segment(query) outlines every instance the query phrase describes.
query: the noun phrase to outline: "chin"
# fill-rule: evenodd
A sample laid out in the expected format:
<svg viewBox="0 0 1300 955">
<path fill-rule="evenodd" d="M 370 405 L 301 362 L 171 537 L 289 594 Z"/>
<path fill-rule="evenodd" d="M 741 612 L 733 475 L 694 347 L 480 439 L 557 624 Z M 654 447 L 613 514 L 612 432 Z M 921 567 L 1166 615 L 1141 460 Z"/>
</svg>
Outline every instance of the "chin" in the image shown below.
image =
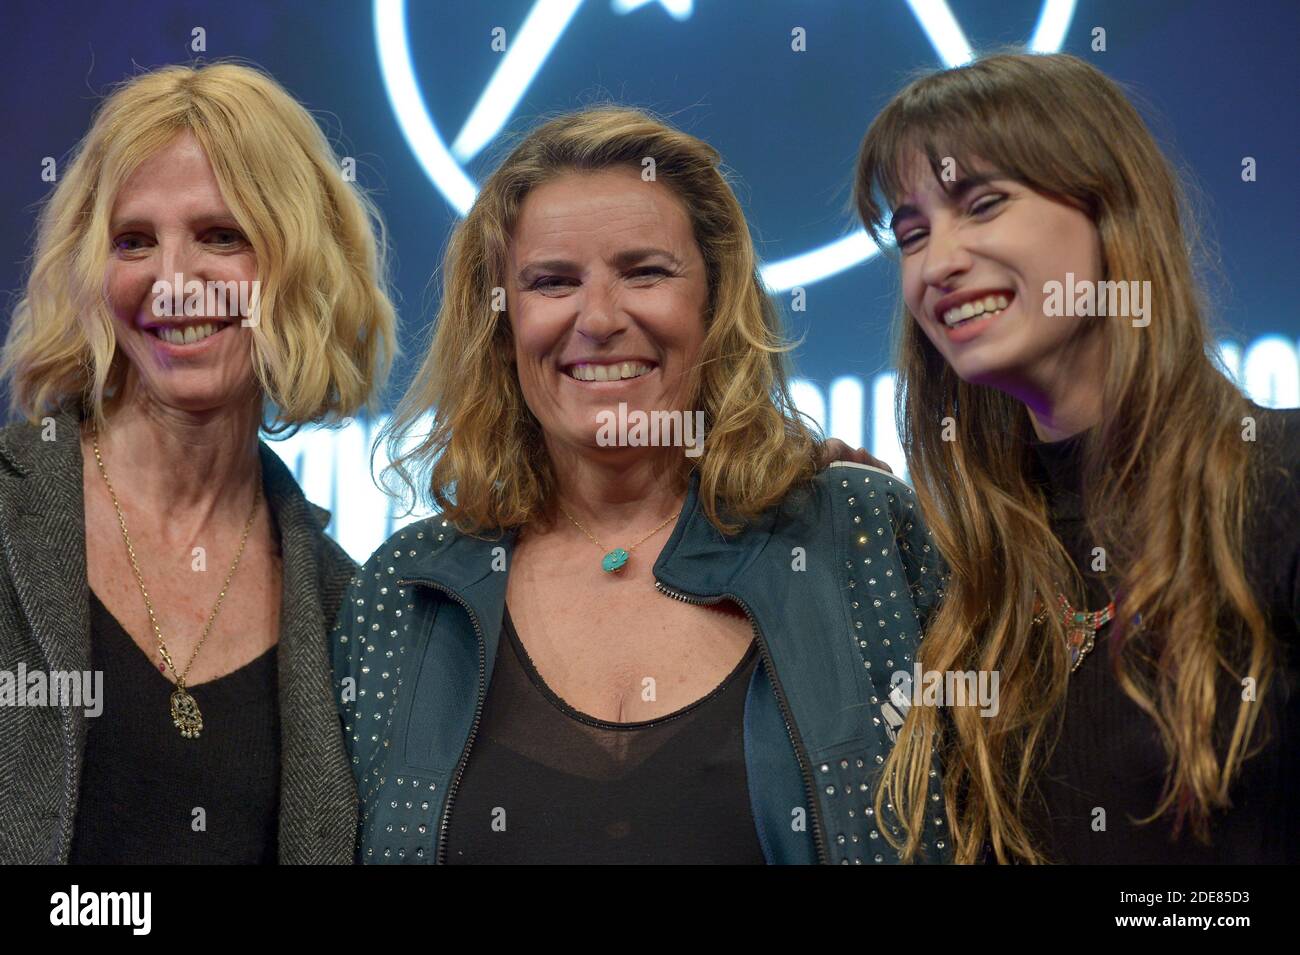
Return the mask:
<svg viewBox="0 0 1300 955">
<path fill-rule="evenodd" d="M 184 395 L 180 396 L 166 396 L 160 399 L 160 403 L 176 411 L 197 415 L 214 413 L 233 407 L 236 403 L 233 399 L 208 396 L 204 395 Z"/>
<path fill-rule="evenodd" d="M 995 381 L 1018 366 L 1018 362 L 1011 350 L 996 342 L 976 342 L 962 348 L 940 352 L 945 361 L 958 377 L 969 384 L 989 384 L 991 379 Z"/>
<path fill-rule="evenodd" d="M 969 364 L 965 367 L 958 367 L 954 366 L 954 370 L 959 378 L 966 384 L 997 388 L 1000 383 L 1005 380 L 1005 371 L 999 367 L 993 367 L 983 364 Z"/>
<path fill-rule="evenodd" d="M 964 360 L 953 362 L 949 361 L 949 365 L 958 378 L 967 384 L 994 387 L 1004 378 L 1006 368 L 1002 364 L 982 360 L 974 361 L 968 357 Z"/>
<path fill-rule="evenodd" d="M 151 383 L 147 390 L 157 404 L 178 411 L 194 414 L 208 413 L 231 408 L 243 403 L 246 392 L 232 390 L 228 387 L 211 382 L 179 382 Z"/>
</svg>

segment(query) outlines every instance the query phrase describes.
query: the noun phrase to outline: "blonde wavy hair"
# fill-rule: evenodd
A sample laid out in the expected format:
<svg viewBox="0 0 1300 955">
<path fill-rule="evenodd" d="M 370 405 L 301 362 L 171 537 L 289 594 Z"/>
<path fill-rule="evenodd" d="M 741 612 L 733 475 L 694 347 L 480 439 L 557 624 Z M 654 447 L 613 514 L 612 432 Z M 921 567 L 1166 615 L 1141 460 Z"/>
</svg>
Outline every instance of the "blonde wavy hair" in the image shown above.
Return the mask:
<svg viewBox="0 0 1300 955">
<path fill-rule="evenodd" d="M 268 75 L 248 65 L 223 61 L 200 67 L 169 66 L 133 77 L 108 96 L 42 210 L 26 290 L 15 311 L 0 360 L 0 374 L 10 382 L 11 411 L 32 421 L 70 402 L 89 408 L 99 425 L 120 398 L 128 360 L 116 346 L 114 326 L 103 289 L 110 248 L 109 222 L 117 193 L 140 163 L 184 132 L 192 133 L 205 151 L 227 205 L 255 253 L 260 286 L 260 323 L 251 327 L 253 370 L 269 408 L 264 426 L 269 433 L 305 423 L 342 419 L 369 405 L 379 395 L 397 349 L 395 312 L 387 291 L 384 227 L 372 202 L 343 177 L 332 147 L 312 116 Z"/>
<path fill-rule="evenodd" d="M 1108 661 L 1121 686 L 1157 727 L 1167 758 L 1165 788 L 1143 825 L 1165 817 L 1175 837 L 1185 825 L 1206 841 L 1211 810 L 1229 805 L 1229 786 L 1263 734 L 1258 700 L 1223 709 L 1221 692 L 1253 676 L 1262 702 L 1275 669 L 1275 641 L 1244 573 L 1243 528 L 1256 472 L 1241 428 L 1253 409 L 1208 355 L 1209 336 L 1189 254 L 1190 224 L 1178 179 L 1120 88 L 1095 68 L 1070 55 L 1000 55 L 917 79 L 900 92 L 872 123 L 861 146 L 854 195 L 861 218 L 884 249 L 891 205 L 903 194 L 910 156 L 923 156 L 939 179 L 942 157 L 985 161 L 1043 195 L 1077 202 L 1087 210 L 1099 233 L 1105 279 L 1151 281 L 1149 327 L 1101 318 L 1105 357 L 1101 422 L 1083 442 L 1085 508 L 1092 540 L 1105 548 L 1112 594 L 1120 594 Z M 1025 822 L 1039 773 L 1058 739 L 1069 671 L 1062 621 L 1052 612 L 1042 630 L 1033 624 L 1036 598 L 1051 604 L 1057 590 L 1082 607 L 1083 583 L 1049 524 L 1044 494 L 1031 480 L 1033 430 L 1024 404 L 1002 392 L 961 381 L 902 306 L 900 310 L 898 424 L 919 500 L 951 572 L 945 598 L 921 645 L 919 660 L 926 670 L 983 670 L 1000 672 L 1000 712 L 988 719 L 969 707 L 912 707 L 885 768 L 876 808 L 893 801 L 906 833 L 896 844 L 912 859 L 922 834 L 930 756 L 938 749 L 957 861 L 977 862 L 987 841 L 998 861 L 1048 862 Z M 946 417 L 956 420 L 957 440 L 942 440 Z"/>
<path fill-rule="evenodd" d="M 538 423 L 526 405 L 515 368 L 513 336 L 508 311 L 493 311 L 493 290 L 507 285 L 509 243 L 523 200 L 537 186 L 562 174 L 627 167 L 641 172 L 645 158 L 653 158 L 657 180 L 669 186 L 687 212 L 707 269 L 706 334 L 688 388 L 693 408 L 704 410 L 708 437 L 699 458 L 682 457 L 681 481 L 698 468 L 700 499 L 711 522 L 726 534 L 782 499 L 790 488 L 814 476 L 817 439 L 795 408 L 789 392 L 785 353 L 795 346 L 782 339 L 779 317 L 759 277 L 753 243 L 740 207 L 713 147 L 636 109 L 601 106 L 549 119 L 526 136 L 487 179 L 466 217 L 456 226 L 443 259 L 444 287 L 435 330 L 423 363 L 379 440 L 387 440 L 392 463 L 385 473 L 433 505 L 463 531 L 472 533 L 552 520 L 555 478 Z M 421 417 L 433 410 L 433 428 L 420 434 Z"/>
</svg>

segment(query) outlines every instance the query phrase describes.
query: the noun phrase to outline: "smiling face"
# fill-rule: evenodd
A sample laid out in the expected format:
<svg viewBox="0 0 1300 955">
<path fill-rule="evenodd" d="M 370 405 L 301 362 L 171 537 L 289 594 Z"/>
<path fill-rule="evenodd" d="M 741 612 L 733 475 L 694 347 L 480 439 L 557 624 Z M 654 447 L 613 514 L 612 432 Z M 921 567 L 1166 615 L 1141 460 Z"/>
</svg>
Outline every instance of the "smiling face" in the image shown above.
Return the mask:
<svg viewBox="0 0 1300 955">
<path fill-rule="evenodd" d="M 131 175 L 116 197 L 110 224 L 111 252 L 105 281 L 118 344 L 132 366 L 127 388 L 138 388 L 150 399 L 169 408 L 194 413 L 216 410 L 231 403 L 251 399 L 255 391 L 250 348 L 251 332 L 230 306 L 225 317 L 206 307 L 217 298 L 204 293 L 198 308 L 173 309 L 173 316 L 156 314 L 155 282 L 165 282 L 170 290 L 179 272 L 184 283 L 251 282 L 257 277 L 254 253 L 227 206 L 203 149 L 193 135 L 185 132 L 145 161 Z"/>
<path fill-rule="evenodd" d="M 670 188 L 656 181 L 643 182 L 637 169 L 619 169 L 564 174 L 532 189 L 523 201 L 510 245 L 507 302 L 514 337 L 516 367 L 524 398 L 543 428 L 550 450 L 596 448 L 597 413 L 625 402 L 629 411 L 687 410 L 689 379 L 705 334 L 704 314 L 708 298 L 707 271 L 686 211 Z M 660 447 L 601 448 L 609 454 L 656 452 Z"/>
<path fill-rule="evenodd" d="M 1084 211 L 1072 204 L 1048 198 L 978 163 L 967 176 L 952 183 L 940 183 L 919 154 L 907 167 L 906 192 L 895 205 L 892 228 L 900 250 L 903 297 L 910 314 L 958 376 L 968 382 L 992 386 L 1027 399 L 1052 391 L 1070 363 L 1064 359 L 1071 346 L 1096 338 L 1098 319 L 1044 315 L 1045 282 L 1064 282 L 1071 272 L 1076 283 L 1101 279 L 1101 250 L 1097 229 Z"/>
</svg>

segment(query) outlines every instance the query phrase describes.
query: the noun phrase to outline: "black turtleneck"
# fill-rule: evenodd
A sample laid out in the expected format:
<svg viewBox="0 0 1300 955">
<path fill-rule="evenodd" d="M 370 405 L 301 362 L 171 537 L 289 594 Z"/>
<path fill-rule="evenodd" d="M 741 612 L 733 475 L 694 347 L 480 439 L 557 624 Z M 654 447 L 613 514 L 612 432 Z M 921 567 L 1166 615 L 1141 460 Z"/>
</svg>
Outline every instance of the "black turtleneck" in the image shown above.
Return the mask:
<svg viewBox="0 0 1300 955">
<path fill-rule="evenodd" d="M 1031 822 L 1050 858 L 1059 863 L 1292 863 L 1300 861 L 1300 803 L 1291 793 L 1300 792 L 1300 689 L 1297 684 L 1300 643 L 1300 411 L 1257 409 L 1259 462 L 1263 465 L 1255 504 L 1247 518 L 1244 559 L 1247 575 L 1281 645 L 1280 665 L 1271 694 L 1263 703 L 1270 719 L 1270 739 L 1265 749 L 1248 761 L 1230 792 L 1232 808 L 1213 814 L 1209 847 L 1185 831 L 1174 841 L 1168 816 L 1142 826 L 1131 821 L 1149 816 L 1158 804 L 1165 773 L 1165 754 L 1154 724 L 1121 689 L 1108 663 L 1107 626 L 1098 633 L 1096 646 L 1070 677 L 1061 736 L 1040 783 L 1044 806 Z M 1110 598 L 1105 574 L 1092 572 L 1092 546 L 1083 518 L 1079 458 L 1082 435 L 1059 441 L 1033 444 L 1035 464 L 1048 501 L 1052 526 L 1081 573 L 1088 592 L 1087 610 L 1100 610 Z M 1241 688 L 1224 684 L 1220 711 L 1234 717 Z M 1100 824 L 1099 809 L 1104 810 L 1104 831 L 1094 828 Z"/>
</svg>

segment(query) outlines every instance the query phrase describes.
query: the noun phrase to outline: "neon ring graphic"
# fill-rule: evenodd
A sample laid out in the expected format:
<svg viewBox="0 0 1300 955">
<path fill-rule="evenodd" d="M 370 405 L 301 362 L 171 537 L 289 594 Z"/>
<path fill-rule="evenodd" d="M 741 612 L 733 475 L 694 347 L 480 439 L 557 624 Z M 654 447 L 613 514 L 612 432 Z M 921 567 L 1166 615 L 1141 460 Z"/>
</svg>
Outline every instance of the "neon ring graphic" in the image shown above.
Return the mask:
<svg viewBox="0 0 1300 955">
<path fill-rule="evenodd" d="M 465 215 L 477 194 L 477 186 L 463 167 L 501 131 L 563 33 L 582 5 L 584 0 L 536 0 L 452 144 L 448 146 L 434 124 L 417 82 L 408 38 L 405 0 L 375 0 L 373 9 L 376 44 L 383 84 L 403 135 L 428 179 L 460 216 Z M 773 293 L 813 284 L 872 258 L 879 251 L 860 227 L 849 234 L 802 253 L 761 265 L 762 279 Z M 905 0 L 945 68 L 969 63 L 975 55 L 946 0 Z M 1060 50 L 1075 12 L 1076 0 L 1044 0 L 1027 50 L 1041 54 Z M 679 23 L 691 18 L 695 0 L 611 0 L 615 13 L 626 14 L 655 2 Z"/>
</svg>

